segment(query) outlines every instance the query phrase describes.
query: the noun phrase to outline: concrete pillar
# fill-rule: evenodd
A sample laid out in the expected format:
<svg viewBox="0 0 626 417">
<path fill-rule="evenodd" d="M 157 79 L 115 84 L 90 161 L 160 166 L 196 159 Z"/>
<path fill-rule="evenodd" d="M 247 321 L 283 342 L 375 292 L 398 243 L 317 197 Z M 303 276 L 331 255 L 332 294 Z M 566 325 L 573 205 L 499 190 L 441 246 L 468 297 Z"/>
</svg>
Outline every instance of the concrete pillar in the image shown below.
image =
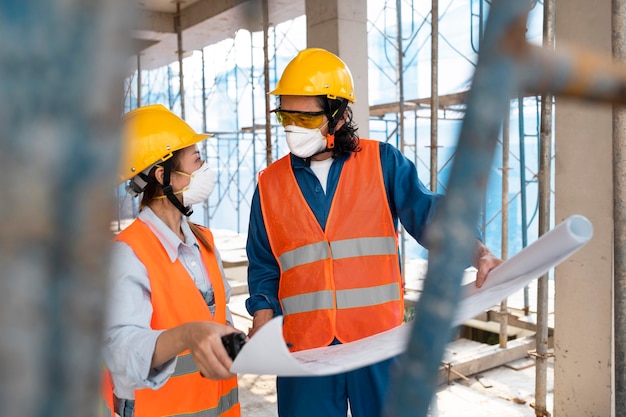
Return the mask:
<svg viewBox="0 0 626 417">
<path fill-rule="evenodd" d="M 589 244 L 558 267 L 555 272 L 555 350 L 554 417 L 579 416 L 610 416 L 612 409 L 612 265 L 613 200 L 612 195 L 612 108 L 607 105 L 595 105 L 557 98 L 555 109 L 555 142 L 556 150 L 555 173 L 555 216 L 557 223 L 575 212 L 588 217 L 593 224 L 594 236 Z M 611 56 L 611 0 L 572 0 L 567 2 L 556 2 L 556 48 L 571 44 L 590 49 Z"/>
<path fill-rule="evenodd" d="M 307 47 L 317 47 L 326 49 L 336 54 L 348 65 L 354 78 L 356 101 L 352 106 L 355 121 L 359 128 L 359 136 L 369 138 L 368 68 L 367 41 L 367 2 L 360 0 L 305 0 L 305 6 L 307 21 Z"/>
</svg>

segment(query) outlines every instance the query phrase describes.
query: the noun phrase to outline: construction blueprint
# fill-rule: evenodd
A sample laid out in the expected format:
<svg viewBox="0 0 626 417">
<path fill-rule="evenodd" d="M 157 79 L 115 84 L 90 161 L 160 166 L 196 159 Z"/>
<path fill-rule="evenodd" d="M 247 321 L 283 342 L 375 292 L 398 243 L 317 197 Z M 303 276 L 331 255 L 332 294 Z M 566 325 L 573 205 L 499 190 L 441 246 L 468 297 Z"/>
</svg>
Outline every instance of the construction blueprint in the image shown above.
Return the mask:
<svg viewBox="0 0 626 417">
<path fill-rule="evenodd" d="M 282 316 L 278 316 L 267 323 L 246 343 L 234 361 L 231 371 L 242 374 L 258 374 L 284 376 L 313 376 L 328 375 L 345 372 L 375 363 L 393 357 L 405 351 L 412 328 L 412 323 L 408 323 L 385 332 L 353 342 L 291 353 L 288 349 L 282 334 Z M 477 288 L 474 282 L 466 283 L 462 289 L 461 301 L 456 313 L 453 325 L 457 326 L 495 305 L 541 276 L 566 259 L 588 242 L 593 234 L 593 226 L 584 216 L 573 215 L 515 255 L 490 272 L 487 280 L 481 288 Z"/>
</svg>

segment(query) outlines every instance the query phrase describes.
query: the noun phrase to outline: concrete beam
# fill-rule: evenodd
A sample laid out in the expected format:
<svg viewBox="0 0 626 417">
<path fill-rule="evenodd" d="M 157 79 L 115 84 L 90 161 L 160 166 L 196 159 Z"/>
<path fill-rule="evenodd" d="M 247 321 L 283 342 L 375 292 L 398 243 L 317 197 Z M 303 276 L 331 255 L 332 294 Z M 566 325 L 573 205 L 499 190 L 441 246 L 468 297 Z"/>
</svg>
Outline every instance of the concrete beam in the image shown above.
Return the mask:
<svg viewBox="0 0 626 417">
<path fill-rule="evenodd" d="M 139 10 L 137 13 L 137 23 L 134 30 L 140 32 L 163 33 L 174 34 L 174 14 L 170 13 L 144 10 Z"/>
<path fill-rule="evenodd" d="M 198 0 L 181 10 L 181 24 L 184 55 L 189 56 L 191 52 L 233 37 L 239 29 L 243 29 L 254 32 L 263 30 L 263 24 L 261 6 L 261 0 Z M 142 69 L 152 69 L 177 61 L 177 43 L 174 25 L 174 13 L 159 11 L 141 10 L 133 34 L 135 38 L 149 41 L 153 43 L 141 51 Z M 275 0 L 270 3 L 269 20 L 272 26 L 305 14 L 304 0 Z"/>
<path fill-rule="evenodd" d="M 233 32 L 240 28 L 247 29 L 262 20 L 260 2 L 255 0 L 223 0 L 219 1 L 211 0 L 200 0 L 182 10 L 181 15 L 181 22 L 183 30 L 199 25 L 205 25 L 210 21 L 212 26 L 216 24 L 220 27 L 223 27 L 223 23 L 237 23 L 229 26 L 229 32 Z M 261 26 L 253 30 L 263 30 Z"/>
</svg>

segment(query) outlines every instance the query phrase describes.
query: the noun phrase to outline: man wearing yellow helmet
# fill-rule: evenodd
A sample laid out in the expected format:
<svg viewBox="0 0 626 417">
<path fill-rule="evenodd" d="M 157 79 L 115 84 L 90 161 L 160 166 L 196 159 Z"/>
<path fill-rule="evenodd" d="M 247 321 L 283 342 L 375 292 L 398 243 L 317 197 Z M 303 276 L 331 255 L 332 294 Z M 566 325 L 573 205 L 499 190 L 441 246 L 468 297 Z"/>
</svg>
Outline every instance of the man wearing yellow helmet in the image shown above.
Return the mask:
<svg viewBox="0 0 626 417">
<path fill-rule="evenodd" d="M 113 407 L 120 417 L 141 416 L 153 417 L 187 415 L 239 416 L 237 377 L 229 371 L 232 361 L 222 343 L 221 337 L 235 332 L 227 305 L 231 290 L 226 277 L 210 230 L 187 221 L 192 205 L 206 200 L 213 187 L 213 176 L 200 156 L 196 143 L 210 136 L 198 134 L 180 118 L 161 105 L 151 105 L 136 109 L 126 114 L 123 121 L 123 153 L 119 170 L 119 182 L 127 181 L 130 194 L 142 196 L 140 213 L 133 223 L 116 236 L 112 256 L 112 293 L 109 305 L 103 355 L 111 377 L 115 397 Z"/>
<path fill-rule="evenodd" d="M 395 148 L 386 143 L 359 138 L 349 104 L 355 101 L 352 76 L 344 62 L 335 55 L 322 49 L 311 48 L 302 51 L 289 63 L 272 94 L 278 96 L 277 120 L 284 126 L 290 154 L 275 162 L 259 174 L 258 186 L 252 201 L 247 247 L 249 261 L 248 278 L 250 295 L 245 305 L 254 319 L 250 337 L 275 315 L 284 315 L 283 335 L 293 351 L 303 350 L 354 341 L 399 326 L 403 321 L 404 305 L 397 238 L 398 222 L 419 242 L 426 246 L 425 230 L 441 197 L 428 191 L 419 180 L 415 165 Z M 377 417 L 381 415 L 389 380 L 390 368 L 396 358 L 350 372 L 326 377 L 281 377 L 277 378 L 278 410 L 280 416 L 315 416 L 346 417 L 349 408 L 353 417 Z M 478 241 L 475 264 L 478 268 L 477 284 L 482 285 L 489 271 L 502 262 Z"/>
</svg>

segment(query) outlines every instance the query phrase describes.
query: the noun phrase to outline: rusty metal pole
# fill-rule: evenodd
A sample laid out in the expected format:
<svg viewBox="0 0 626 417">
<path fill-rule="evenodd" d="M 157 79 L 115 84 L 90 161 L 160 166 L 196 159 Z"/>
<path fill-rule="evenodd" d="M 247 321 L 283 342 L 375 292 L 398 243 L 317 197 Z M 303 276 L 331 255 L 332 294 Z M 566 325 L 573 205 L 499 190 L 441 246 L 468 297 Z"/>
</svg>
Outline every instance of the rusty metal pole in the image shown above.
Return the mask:
<svg viewBox="0 0 626 417">
<path fill-rule="evenodd" d="M 139 52 L 138 52 L 136 56 L 137 58 L 137 83 L 136 81 L 137 87 L 137 107 L 141 107 L 142 105 L 142 87 L 141 66 L 141 56 Z"/>
<path fill-rule="evenodd" d="M 181 117 L 183 119 L 185 119 L 185 100 L 184 85 L 183 58 L 183 39 L 182 35 L 181 12 L 181 8 L 180 3 L 178 0 L 176 3 L 176 14 L 174 17 L 174 25 L 177 37 L 177 50 L 179 69 L 179 93 L 180 97 Z"/>
<path fill-rule="evenodd" d="M 506 260 L 508 257 L 508 245 L 509 213 L 509 201 L 508 197 L 509 189 L 509 167 L 510 145 L 510 103 L 505 110 L 503 118 L 502 137 L 502 207 L 501 230 L 501 259 Z M 499 321 L 500 319 L 499 346 L 506 349 L 508 341 L 508 300 L 504 299 L 500 304 Z"/>
<path fill-rule="evenodd" d="M 548 339 L 549 291 L 549 276 L 545 274 L 537 280 L 537 311 L 535 369 L 535 415 L 539 417 L 545 417 L 550 415 L 547 409 L 547 389 L 549 352 Z M 538 184 L 539 188 L 538 209 L 538 235 L 542 236 L 550 230 L 551 185 L 552 129 L 552 107 L 553 97 L 549 92 L 541 94 L 541 105 L 540 146 Z M 554 0 L 545 0 L 543 18 L 543 48 L 550 51 L 554 50 L 555 27 L 555 7 Z"/>
<path fill-rule="evenodd" d="M 438 111 L 439 107 L 438 84 L 438 41 L 439 33 L 438 26 L 439 15 L 438 0 L 432 0 L 431 23 L 432 27 L 431 42 L 431 97 L 430 101 L 431 111 L 430 142 L 430 190 L 437 193 L 438 169 Z"/>
<path fill-rule="evenodd" d="M 626 150 L 626 110 L 623 105 L 613 107 L 613 177 L 614 209 L 613 207 L 614 223 L 614 329 L 615 344 L 614 348 L 615 374 L 615 405 L 616 417 L 626 417 L 626 364 Z M 626 0 L 612 0 L 612 45 L 614 60 L 622 63 L 626 62 Z"/>
<path fill-rule="evenodd" d="M 115 215 L 114 189 L 118 156 L 119 125 L 122 112 L 125 59 L 132 59 L 128 32 L 133 13 L 123 0 L 92 0 L 88 1 L 42 0 L 23 2 L 0 0 L 0 154 L 2 202 L 0 209 L 0 415 L 4 417 L 82 417 L 95 415 L 98 403 L 101 333 L 107 295 L 108 248 L 112 236 L 111 225 Z"/>
<path fill-rule="evenodd" d="M 263 0 L 263 42 L 264 64 L 264 77 L 265 95 L 264 93 L 265 101 L 265 114 L 266 158 L 267 167 L 273 162 L 272 154 L 272 142 L 271 125 L 270 102 L 270 98 L 269 94 L 270 89 L 269 70 L 269 47 L 268 43 L 269 31 L 269 0 Z"/>
<path fill-rule="evenodd" d="M 404 53 L 402 39 L 402 15 L 401 10 L 402 4 L 402 0 L 396 0 L 396 18 L 398 30 L 397 41 L 398 58 L 397 65 L 398 89 L 398 102 L 399 106 L 398 111 L 398 120 L 399 146 L 400 150 L 404 155 L 405 135 L 404 112 L 405 111 L 404 94 Z M 406 233 L 404 228 L 402 225 L 400 236 L 400 248 L 402 267 L 402 279 L 405 284 L 405 276 L 407 259 L 405 249 L 406 245 L 405 240 Z"/>
<path fill-rule="evenodd" d="M 207 101 L 206 88 L 206 69 L 205 52 L 203 47 L 201 51 L 202 71 L 202 130 L 205 134 L 208 130 L 207 111 L 206 99 Z M 205 226 L 210 227 L 210 212 L 209 201 L 207 198 L 202 205 L 204 212 L 204 216 Z M 202 143 L 202 152 L 203 158 L 208 164 L 208 145 L 205 139 Z M 219 172 L 217 172 L 218 178 L 219 183 Z M 211 168 L 217 168 L 216 166 Z"/>
<path fill-rule="evenodd" d="M 398 123 L 399 143 L 400 151 L 404 153 L 404 146 L 405 142 L 404 133 L 404 112 L 405 108 L 404 97 L 404 82 L 403 78 L 404 70 L 403 63 L 404 53 L 402 39 L 402 14 L 401 10 L 402 4 L 402 0 L 396 0 L 396 15 L 398 30 L 397 46 L 398 50 L 397 72 L 398 80 L 398 102 L 399 106 L 398 111 Z"/>
</svg>

